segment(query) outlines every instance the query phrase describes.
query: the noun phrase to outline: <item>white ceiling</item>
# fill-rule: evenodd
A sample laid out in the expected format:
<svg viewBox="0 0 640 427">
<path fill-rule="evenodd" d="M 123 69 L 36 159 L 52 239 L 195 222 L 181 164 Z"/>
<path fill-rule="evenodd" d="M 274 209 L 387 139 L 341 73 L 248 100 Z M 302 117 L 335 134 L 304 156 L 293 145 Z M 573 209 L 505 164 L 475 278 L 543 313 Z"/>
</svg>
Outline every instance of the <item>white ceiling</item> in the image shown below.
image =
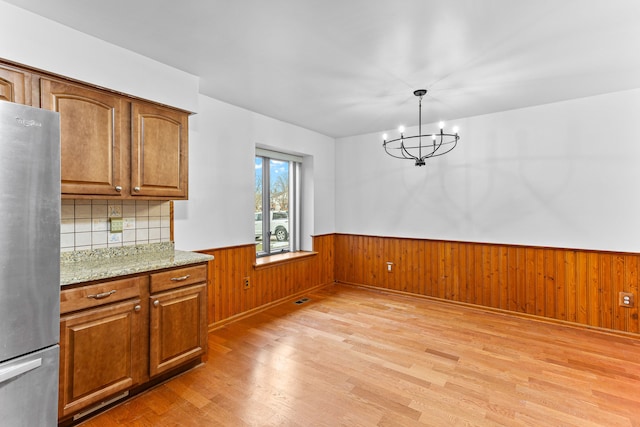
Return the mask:
<svg viewBox="0 0 640 427">
<path fill-rule="evenodd" d="M 337 138 L 417 124 L 417 102 L 412 90 L 426 87 L 429 91 L 423 103 L 423 123 L 452 119 L 640 87 L 640 0 L 177 0 L 115 0 L 103 1 L 71 0 L 4 0 L 10 3 L 200 77 L 202 94 Z"/>
</svg>

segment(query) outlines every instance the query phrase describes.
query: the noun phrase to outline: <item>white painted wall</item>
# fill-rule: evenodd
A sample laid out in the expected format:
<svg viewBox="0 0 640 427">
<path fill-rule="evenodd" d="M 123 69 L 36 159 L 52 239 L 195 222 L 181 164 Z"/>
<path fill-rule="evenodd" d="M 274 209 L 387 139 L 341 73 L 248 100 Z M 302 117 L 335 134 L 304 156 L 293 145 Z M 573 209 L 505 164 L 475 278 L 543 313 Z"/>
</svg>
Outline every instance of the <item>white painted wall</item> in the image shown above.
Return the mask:
<svg viewBox="0 0 640 427">
<path fill-rule="evenodd" d="M 621 251 L 640 252 L 640 202 L 638 187 L 640 183 L 640 89 L 469 118 L 459 121 L 461 139 L 457 148 L 447 155 L 429 160 L 424 168 L 415 167 L 411 161 L 394 159 L 384 153 L 380 134 L 372 134 L 340 139 L 336 143 L 336 231 L 357 234 L 407 237 Z M 407 134 L 416 134 L 416 129 L 408 129 Z"/>
<path fill-rule="evenodd" d="M 334 141 L 327 137 L 199 95 L 197 77 L 115 46 L 0 1 L 0 13 L 4 23 L 0 28 L 0 57 L 126 93 L 199 113 L 191 118 L 190 201 L 176 202 L 175 238 L 180 249 L 201 249 L 253 243 L 253 159 L 255 143 L 305 155 L 304 248 L 310 248 L 310 235 L 335 232 L 624 251 L 640 251 L 640 206 L 635 189 L 640 180 L 640 127 L 637 115 L 640 110 L 640 89 L 459 120 L 462 138 L 459 147 L 448 155 L 429 161 L 425 168 L 415 168 L 411 162 L 393 159 L 384 154 L 379 135 L 363 135 Z"/>
<path fill-rule="evenodd" d="M 191 111 L 197 111 L 197 98 L 199 81 L 197 77 L 85 34 L 4 2 L 0 1 L 0 13 L 3 23 L 0 27 L 0 57 L 5 59 L 132 95 Z"/>
<path fill-rule="evenodd" d="M 255 144 L 261 144 L 278 150 L 305 155 L 303 181 L 303 249 L 311 249 L 311 234 L 333 233 L 335 227 L 334 180 L 334 139 L 199 95 L 197 77 L 87 35 L 6 3 L 0 0 L 0 15 L 4 19 L 0 31 L 0 58 L 37 68 L 197 113 L 190 118 L 190 200 L 175 202 L 175 240 L 177 248 L 189 250 L 215 248 L 255 242 L 253 210 Z"/>
<path fill-rule="evenodd" d="M 275 150 L 304 156 L 302 184 L 304 196 L 303 209 L 302 249 L 311 249 L 311 235 L 331 233 L 335 230 L 334 177 L 334 139 L 201 95 L 199 99 L 199 113 L 190 119 L 190 196 L 188 201 L 176 201 L 174 205 L 175 242 L 178 249 L 192 250 L 225 247 L 251 243 L 255 242 L 254 228 L 255 150 L 256 144 Z"/>
</svg>

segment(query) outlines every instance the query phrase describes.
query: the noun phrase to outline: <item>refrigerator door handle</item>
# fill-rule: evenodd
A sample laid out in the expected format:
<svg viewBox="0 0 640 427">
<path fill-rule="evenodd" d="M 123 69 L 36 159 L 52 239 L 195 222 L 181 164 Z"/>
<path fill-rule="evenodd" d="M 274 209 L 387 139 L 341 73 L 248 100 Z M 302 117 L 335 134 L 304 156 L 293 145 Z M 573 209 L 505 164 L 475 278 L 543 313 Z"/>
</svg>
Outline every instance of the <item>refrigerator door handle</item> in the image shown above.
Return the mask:
<svg viewBox="0 0 640 427">
<path fill-rule="evenodd" d="M 37 368 L 42 365 L 42 358 L 31 360 L 26 362 L 0 369 L 0 384 L 8 381 L 20 375 Z"/>
</svg>

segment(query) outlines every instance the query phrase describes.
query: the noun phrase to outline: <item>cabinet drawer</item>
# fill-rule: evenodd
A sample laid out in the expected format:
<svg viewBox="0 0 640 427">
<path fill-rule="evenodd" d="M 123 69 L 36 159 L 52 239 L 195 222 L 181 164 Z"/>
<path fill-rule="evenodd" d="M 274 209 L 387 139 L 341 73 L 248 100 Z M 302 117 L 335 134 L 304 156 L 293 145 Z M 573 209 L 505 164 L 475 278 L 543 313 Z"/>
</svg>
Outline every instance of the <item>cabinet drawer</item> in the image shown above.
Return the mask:
<svg viewBox="0 0 640 427">
<path fill-rule="evenodd" d="M 207 278 L 207 269 L 206 265 L 200 265 L 175 269 L 160 273 L 151 274 L 150 292 L 152 293 L 184 286 L 192 284 L 206 282 Z"/>
<path fill-rule="evenodd" d="M 131 298 L 139 297 L 141 285 L 144 285 L 146 278 L 143 277 L 139 278 L 132 278 L 110 281 L 61 291 L 61 297 L 60 310 L 61 314 L 83 309 L 99 306 Z"/>
</svg>

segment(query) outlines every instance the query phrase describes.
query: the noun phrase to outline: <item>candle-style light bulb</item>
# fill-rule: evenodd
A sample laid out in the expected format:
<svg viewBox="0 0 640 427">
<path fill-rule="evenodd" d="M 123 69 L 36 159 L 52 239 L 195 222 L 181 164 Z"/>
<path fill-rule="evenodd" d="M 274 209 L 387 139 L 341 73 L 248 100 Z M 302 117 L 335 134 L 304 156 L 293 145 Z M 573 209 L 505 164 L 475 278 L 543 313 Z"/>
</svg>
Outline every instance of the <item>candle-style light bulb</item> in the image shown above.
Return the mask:
<svg viewBox="0 0 640 427">
<path fill-rule="evenodd" d="M 436 134 L 432 134 L 432 140 L 435 141 L 436 139 Z"/>
<path fill-rule="evenodd" d="M 386 141 L 388 136 L 386 133 L 382 135 L 383 140 Z"/>
<path fill-rule="evenodd" d="M 454 134 L 456 134 L 457 135 L 459 131 L 459 130 L 458 126 L 454 126 L 452 130 Z"/>
<path fill-rule="evenodd" d="M 440 120 L 439 125 L 440 130 L 444 130 L 443 129 L 445 125 L 445 124 L 442 120 L 441 122 Z"/>
<path fill-rule="evenodd" d="M 405 127 L 401 125 L 401 126 L 398 127 L 398 130 L 401 134 L 404 133 L 405 129 Z"/>
</svg>

